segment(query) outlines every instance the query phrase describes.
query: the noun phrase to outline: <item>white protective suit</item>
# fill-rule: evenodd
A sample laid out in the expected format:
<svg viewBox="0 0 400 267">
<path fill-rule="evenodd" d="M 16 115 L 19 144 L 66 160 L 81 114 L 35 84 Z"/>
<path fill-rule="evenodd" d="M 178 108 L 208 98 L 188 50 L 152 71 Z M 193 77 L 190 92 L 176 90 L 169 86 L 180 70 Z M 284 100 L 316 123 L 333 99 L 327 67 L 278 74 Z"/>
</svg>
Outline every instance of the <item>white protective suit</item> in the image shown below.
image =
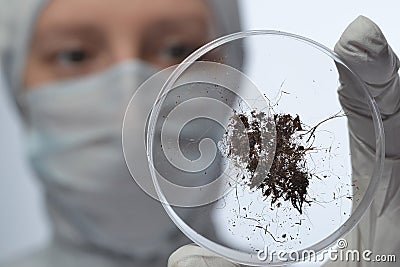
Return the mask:
<svg viewBox="0 0 400 267">
<path fill-rule="evenodd" d="M 133 180 L 124 161 L 121 143 L 122 120 L 126 106 L 135 89 L 156 70 L 138 59 L 122 63 L 107 70 L 85 77 L 47 84 L 35 90 L 21 91 L 21 79 L 29 44 L 36 18 L 48 1 L 42 0 L 0 0 L 0 66 L 11 96 L 18 103 L 18 107 L 27 128 L 27 145 L 32 166 L 44 188 L 46 205 L 54 235 L 52 242 L 47 247 L 5 266 L 51 267 L 82 266 L 113 267 L 118 266 L 166 266 L 168 255 L 178 247 L 189 242 L 173 224 L 159 202 L 153 199 L 141 190 Z M 210 6 L 214 14 L 216 29 L 219 35 L 239 31 L 239 18 L 236 2 L 231 0 L 209 0 Z M 210 218 L 201 218 L 189 212 L 187 219 L 204 231 L 213 231 Z"/>
<path fill-rule="evenodd" d="M 400 256 L 400 143 L 398 139 L 400 135 L 400 88 L 398 71 L 400 64 L 398 59 L 387 42 L 379 27 L 366 17 L 360 16 L 348 26 L 335 47 L 335 52 L 368 84 L 368 88 L 375 99 L 380 109 L 384 125 L 386 142 L 386 156 L 383 176 L 373 203 L 356 228 L 345 238 L 348 242 L 347 250 L 358 249 L 361 254 L 366 250 L 370 250 L 373 255 L 366 255 L 371 259 L 371 263 L 364 260 L 357 262 L 353 261 L 345 262 L 329 262 L 325 266 L 399 266 Z M 369 178 L 375 161 L 374 157 L 375 137 L 372 119 L 368 117 L 369 111 L 367 103 L 363 101 L 362 93 L 343 73 L 340 78 L 339 96 L 343 108 L 354 114 L 349 121 L 350 141 L 352 157 L 353 179 L 358 181 L 359 186 L 368 187 Z M 204 266 L 225 267 L 238 266 L 223 259 L 212 253 L 194 245 L 188 245 L 181 248 L 170 256 L 168 267 L 200 267 Z M 397 262 L 374 262 L 376 255 L 395 255 Z"/>
</svg>

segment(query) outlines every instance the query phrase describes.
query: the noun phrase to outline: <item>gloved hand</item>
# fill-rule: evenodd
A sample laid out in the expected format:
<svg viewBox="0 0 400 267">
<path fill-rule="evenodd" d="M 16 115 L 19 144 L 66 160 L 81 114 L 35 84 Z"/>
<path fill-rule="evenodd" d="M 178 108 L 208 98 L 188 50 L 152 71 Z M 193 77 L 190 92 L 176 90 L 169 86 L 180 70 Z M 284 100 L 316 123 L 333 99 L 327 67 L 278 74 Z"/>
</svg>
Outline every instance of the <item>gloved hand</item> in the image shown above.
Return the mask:
<svg viewBox="0 0 400 267">
<path fill-rule="evenodd" d="M 400 144 L 398 140 L 400 132 L 400 87 L 398 71 L 400 64 L 399 60 L 391 48 L 379 27 L 366 17 L 360 16 L 348 26 L 335 47 L 335 51 L 367 84 L 368 89 L 377 103 L 382 117 L 385 134 L 386 154 L 383 175 L 378 187 L 372 204 L 357 227 L 346 238 L 348 245 L 346 249 L 362 251 L 369 250 L 375 255 L 395 255 L 398 259 L 400 248 L 400 234 L 398 230 L 400 201 Z M 348 120 L 350 136 L 350 145 L 352 160 L 352 178 L 357 181 L 357 185 L 361 188 L 360 192 L 364 192 L 369 183 L 369 178 L 373 171 L 375 161 L 374 150 L 376 143 L 373 124 L 368 106 L 361 90 L 338 64 L 341 84 L 338 91 L 341 104 L 348 113 Z M 353 262 L 337 262 L 329 262 L 326 266 L 375 266 L 374 262 L 361 261 L 357 263 Z M 396 262 L 386 263 L 386 266 L 398 266 Z"/>
<path fill-rule="evenodd" d="M 399 126 L 399 120 L 393 120 L 395 115 L 399 113 L 400 105 L 400 89 L 398 71 L 400 63 L 397 57 L 388 44 L 382 32 L 377 25 L 367 18 L 363 16 L 359 16 L 356 20 L 351 23 L 344 32 L 335 47 L 335 51 L 349 66 L 354 71 L 366 82 L 369 90 L 376 101 L 379 107 L 385 127 L 386 141 L 386 154 L 390 157 L 400 157 L 400 142 L 397 142 Z M 359 119 L 350 121 L 350 128 L 356 135 L 362 141 L 371 148 L 375 148 L 375 136 L 372 128 L 366 128 L 371 126 L 372 122 L 369 116 L 370 112 L 367 104 L 362 96 L 363 94 L 351 78 L 338 66 L 341 85 L 338 91 L 340 96 L 341 104 L 353 114 L 360 115 Z"/>
<path fill-rule="evenodd" d="M 384 224 L 388 223 L 392 224 L 395 222 L 385 221 L 389 215 L 399 222 L 400 218 L 399 213 L 395 211 L 400 207 L 400 193 L 398 189 L 400 185 L 400 180 L 397 173 L 400 169 L 400 144 L 398 140 L 400 128 L 400 87 L 398 71 L 400 64 L 399 60 L 391 48 L 379 27 L 366 17 L 360 16 L 348 26 L 335 47 L 335 51 L 367 84 L 368 89 L 377 102 L 383 121 L 385 134 L 386 156 L 383 176 L 381 180 L 372 205 L 368 212 L 372 213 L 363 217 L 370 217 L 370 221 L 364 220 L 359 227 L 362 235 L 363 243 L 371 249 L 375 247 L 386 247 L 399 246 L 398 242 L 382 244 L 378 241 L 384 233 L 379 233 L 382 226 L 377 225 L 378 216 Z M 348 116 L 353 170 L 353 177 L 363 189 L 369 185 L 369 178 L 373 171 L 374 161 L 374 151 L 376 139 L 372 121 L 369 115 L 368 106 L 361 94 L 361 91 L 338 65 L 341 85 L 338 91 L 341 103 L 344 109 L 353 115 Z"/>
<path fill-rule="evenodd" d="M 173 253 L 169 258 L 168 263 L 168 267 L 228 267 L 240 267 L 240 265 L 232 263 L 217 255 L 209 251 L 194 244 L 190 244 L 180 248 Z"/>
</svg>

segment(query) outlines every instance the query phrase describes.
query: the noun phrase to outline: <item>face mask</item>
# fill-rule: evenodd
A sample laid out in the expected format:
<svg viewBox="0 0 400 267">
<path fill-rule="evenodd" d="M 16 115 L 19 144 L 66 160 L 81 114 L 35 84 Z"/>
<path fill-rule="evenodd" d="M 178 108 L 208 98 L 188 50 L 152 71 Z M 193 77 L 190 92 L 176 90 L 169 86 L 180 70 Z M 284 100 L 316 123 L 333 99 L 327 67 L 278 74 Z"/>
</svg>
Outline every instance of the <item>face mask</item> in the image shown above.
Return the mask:
<svg viewBox="0 0 400 267">
<path fill-rule="evenodd" d="M 121 64 L 103 72 L 89 77 L 52 84 L 39 88 L 30 89 L 23 95 L 21 100 L 27 115 L 29 152 L 32 166 L 43 183 L 46 194 L 46 202 L 50 216 L 53 222 L 55 235 L 77 242 L 88 243 L 118 253 L 140 256 L 155 252 L 155 246 L 161 246 L 163 238 L 168 246 L 168 237 L 175 228 L 158 202 L 147 195 L 135 184 L 126 166 L 123 156 L 121 141 L 121 132 L 124 113 L 129 101 L 140 84 L 157 71 L 139 60 Z"/>
</svg>

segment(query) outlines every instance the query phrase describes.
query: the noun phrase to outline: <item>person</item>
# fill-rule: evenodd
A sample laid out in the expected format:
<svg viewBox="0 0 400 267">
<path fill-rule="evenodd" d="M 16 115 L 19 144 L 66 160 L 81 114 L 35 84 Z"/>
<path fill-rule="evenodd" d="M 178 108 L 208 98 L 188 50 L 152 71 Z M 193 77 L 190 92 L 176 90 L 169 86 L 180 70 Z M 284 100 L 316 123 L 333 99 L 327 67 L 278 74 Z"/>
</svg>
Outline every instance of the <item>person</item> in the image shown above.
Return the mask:
<svg viewBox="0 0 400 267">
<path fill-rule="evenodd" d="M 380 256 L 395 255 L 397 261 L 400 259 L 400 232 L 398 226 L 400 219 L 400 145 L 398 138 L 400 132 L 400 88 L 398 71 L 400 63 L 398 58 L 389 45 L 382 32 L 376 24 L 364 16 L 360 16 L 348 26 L 337 43 L 334 50 L 359 76 L 367 85 L 368 89 L 377 102 L 383 119 L 386 143 L 386 153 L 383 176 L 376 193 L 374 201 L 361 221 L 351 233 L 346 237 L 348 244 L 345 250 L 358 250 L 361 254 L 369 250 L 373 254 L 367 254 L 366 260 L 360 257 L 360 261 L 344 260 L 329 261 L 323 266 L 398 266 L 398 262 L 391 260 L 390 262 L 377 262 Z M 374 150 L 376 143 L 372 119 L 369 115 L 369 108 L 360 90 L 339 66 L 340 86 L 338 91 L 341 103 L 344 109 L 351 112 L 356 116 L 349 117 L 350 142 L 352 159 L 353 179 L 359 181 L 360 186 L 367 187 L 369 182 L 368 177 L 372 173 L 375 160 Z M 220 258 L 216 254 L 194 245 L 186 245 L 173 253 L 169 260 L 168 267 L 200 267 L 204 266 L 225 267 L 234 267 L 239 265 Z"/>
<path fill-rule="evenodd" d="M 46 0 L 12 1 L 2 0 L 0 43 L 1 66 L 10 94 L 15 100 L 27 131 L 27 143 L 32 166 L 44 187 L 46 205 L 53 229 L 53 239 L 48 246 L 7 266 L 165 266 L 169 253 L 188 242 L 172 224 L 159 203 L 134 186 L 122 155 L 120 137 L 122 116 L 127 103 L 134 90 L 148 77 L 159 69 L 178 63 L 193 50 L 217 36 L 239 30 L 237 7 L 233 0 L 178 0 L 148 1 Z M 370 85 L 385 116 L 388 161 L 392 164 L 379 196 L 385 196 L 383 208 L 378 214 L 371 208 L 371 221 L 384 225 L 374 234 L 362 227 L 357 228 L 363 238 L 367 238 L 374 249 L 398 248 L 396 234 L 383 231 L 397 221 L 396 198 L 396 157 L 399 153 L 394 137 L 398 125 L 395 120 L 398 109 L 398 77 L 394 75 L 398 67 L 397 59 L 376 27 L 364 17 L 358 23 L 364 26 L 350 32 L 344 40 L 342 55 Z M 170 257 L 169 266 L 235 266 L 200 248 L 189 245 L 180 249 Z M 353 164 L 364 167 L 370 158 L 369 150 L 373 145 L 362 126 L 371 124 L 362 116 L 363 106 L 354 106 L 360 111 L 360 123 L 355 122 L 352 126 L 354 149 L 360 152 L 360 158 L 355 158 Z M 356 98 L 353 88 L 342 79 L 343 103 L 352 109 Z M 201 218 L 205 227 L 211 227 L 205 218 Z M 383 240 L 390 237 L 391 243 L 382 244 Z M 353 46 L 353 40 L 361 40 Z"/>
<path fill-rule="evenodd" d="M 194 50 L 216 37 L 240 30 L 237 3 L 231 0 L 137 0 L 133 1 L 97 0 L 30 0 L 16 1 L 0 0 L 0 64 L 7 89 L 15 103 L 26 130 L 26 144 L 31 165 L 44 189 L 46 207 L 52 228 L 53 238 L 46 247 L 7 264 L 6 266 L 96 266 L 101 267 L 124 266 L 166 266 L 168 256 L 178 247 L 189 242 L 168 217 L 159 202 L 148 195 L 134 182 L 124 160 L 121 143 L 121 132 L 124 113 L 129 101 L 141 83 L 159 70 L 179 63 Z M 188 214 L 188 220 L 212 231 L 211 219 Z M 136 151 L 143 154 L 147 151 Z"/>
</svg>

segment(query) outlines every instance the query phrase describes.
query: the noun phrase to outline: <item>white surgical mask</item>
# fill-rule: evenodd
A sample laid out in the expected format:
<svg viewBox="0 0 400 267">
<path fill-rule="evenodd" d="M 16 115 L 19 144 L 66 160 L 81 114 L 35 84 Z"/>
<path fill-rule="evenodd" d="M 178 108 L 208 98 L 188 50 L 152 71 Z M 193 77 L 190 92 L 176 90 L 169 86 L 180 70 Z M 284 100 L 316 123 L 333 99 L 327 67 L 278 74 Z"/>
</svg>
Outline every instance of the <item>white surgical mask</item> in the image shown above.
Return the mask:
<svg viewBox="0 0 400 267">
<path fill-rule="evenodd" d="M 172 232 L 176 235 L 176 230 L 159 203 L 144 193 L 134 182 L 126 166 L 123 156 L 121 141 L 121 132 L 124 112 L 130 99 L 139 85 L 156 72 L 154 68 L 140 61 L 130 61 L 118 65 L 98 74 L 83 78 L 50 84 L 40 88 L 33 88 L 24 93 L 21 99 L 28 115 L 27 120 L 29 125 L 28 138 L 30 158 L 34 169 L 44 185 L 47 206 L 54 225 L 55 234 L 75 242 L 88 243 L 118 253 L 123 253 L 137 257 L 152 253 L 157 250 L 165 250 Z"/>
</svg>

